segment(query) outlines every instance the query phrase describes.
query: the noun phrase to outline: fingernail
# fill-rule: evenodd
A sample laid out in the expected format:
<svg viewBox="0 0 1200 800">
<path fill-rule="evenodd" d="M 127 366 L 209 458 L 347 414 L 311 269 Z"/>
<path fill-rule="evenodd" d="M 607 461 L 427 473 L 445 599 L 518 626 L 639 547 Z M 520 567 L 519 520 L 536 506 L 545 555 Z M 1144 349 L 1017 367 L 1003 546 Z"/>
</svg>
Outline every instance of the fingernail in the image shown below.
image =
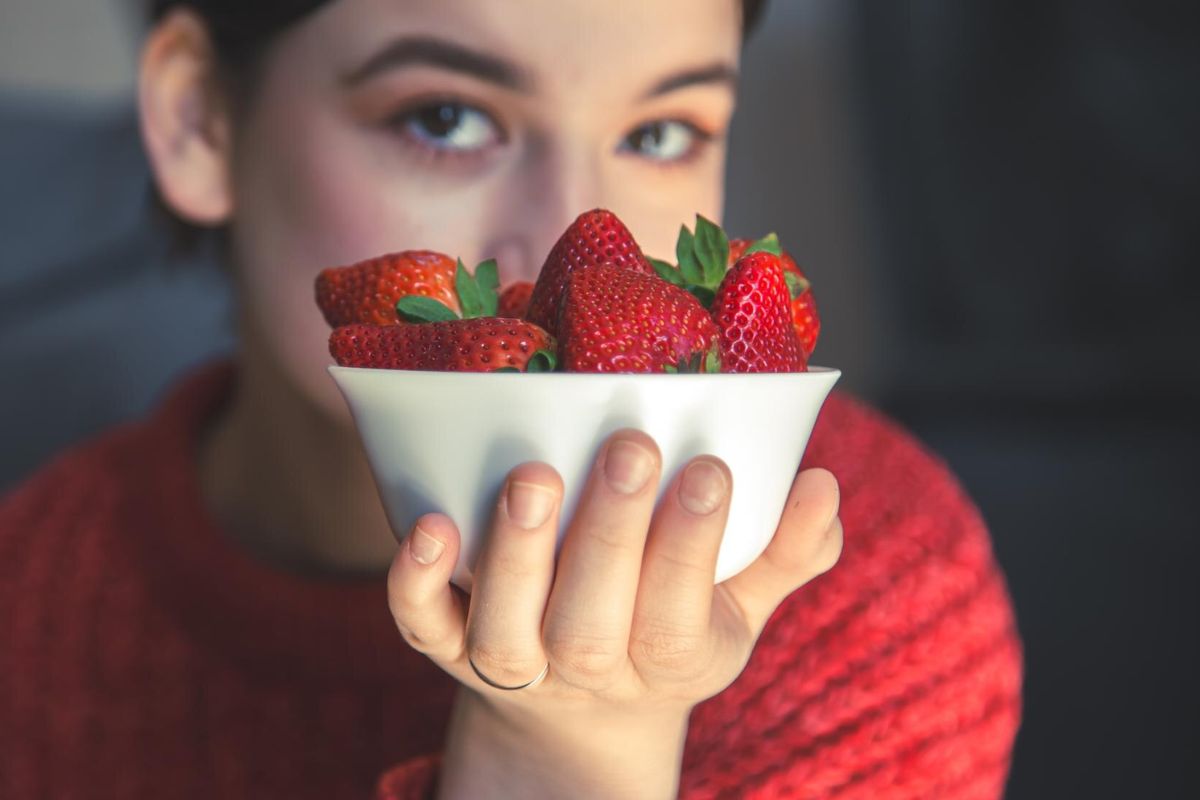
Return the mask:
<svg viewBox="0 0 1200 800">
<path fill-rule="evenodd" d="M 445 548 L 445 544 L 424 532 L 421 528 L 417 527 L 410 538 L 410 551 L 414 559 L 425 566 L 433 563 L 440 557 Z"/>
<path fill-rule="evenodd" d="M 679 492 L 681 505 L 691 513 L 702 516 L 710 514 L 719 507 L 727 492 L 726 478 L 722 470 L 709 461 L 701 460 L 692 463 L 686 468 L 681 481 Z"/>
<path fill-rule="evenodd" d="M 506 508 L 509 519 L 520 528 L 530 530 L 539 527 L 547 521 L 554 507 L 554 496 L 551 490 L 536 484 L 516 481 L 510 481 L 506 499 Z"/>
<path fill-rule="evenodd" d="M 642 488 L 648 480 L 653 470 L 653 456 L 647 449 L 631 441 L 621 439 L 611 443 L 606 454 L 604 466 L 605 477 L 610 487 L 615 491 L 622 494 L 633 494 Z"/>
</svg>

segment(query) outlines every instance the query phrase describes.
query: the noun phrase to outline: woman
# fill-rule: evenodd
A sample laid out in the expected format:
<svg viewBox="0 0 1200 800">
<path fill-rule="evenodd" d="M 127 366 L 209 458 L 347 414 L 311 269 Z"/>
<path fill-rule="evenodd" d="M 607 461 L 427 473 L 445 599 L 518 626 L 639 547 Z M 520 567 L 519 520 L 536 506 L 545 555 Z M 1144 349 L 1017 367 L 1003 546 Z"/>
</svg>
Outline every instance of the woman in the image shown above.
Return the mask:
<svg viewBox="0 0 1200 800">
<path fill-rule="evenodd" d="M 772 544 L 754 565 L 714 590 L 710 578 L 732 483 L 723 463 L 705 456 L 675 476 L 662 476 L 658 449 L 646 434 L 624 430 L 604 444 L 556 568 L 551 559 L 562 485 L 548 465 L 518 465 L 503 488 L 472 597 L 457 594 L 447 582 L 460 545 L 452 519 L 428 514 L 395 546 L 346 410 L 325 372 L 327 330 L 311 297 L 317 270 L 408 246 L 443 250 L 471 263 L 497 256 L 507 280 L 532 278 L 553 241 L 580 210 L 611 207 L 650 253 L 669 253 L 677 226 L 697 213 L 720 217 L 725 146 L 744 22 L 758 4 L 719 0 L 488 3 L 483 0 L 280 0 L 247 6 L 230 0 L 160 0 L 141 63 L 139 95 L 143 134 L 160 197 L 178 219 L 220 230 L 238 295 L 240 348 L 235 365 L 217 365 L 187 379 L 153 417 L 69 452 L 6 499 L 0 514 L 3 605 L 21 610 L 5 628 L 4 796 L 354 797 L 376 788 L 383 797 L 654 797 L 683 796 L 994 797 L 1001 793 L 1019 710 L 1019 654 L 1007 598 L 978 515 L 944 470 L 884 420 L 839 395 L 828 402 Z M 675 481 L 652 519 L 657 484 Z"/>
</svg>

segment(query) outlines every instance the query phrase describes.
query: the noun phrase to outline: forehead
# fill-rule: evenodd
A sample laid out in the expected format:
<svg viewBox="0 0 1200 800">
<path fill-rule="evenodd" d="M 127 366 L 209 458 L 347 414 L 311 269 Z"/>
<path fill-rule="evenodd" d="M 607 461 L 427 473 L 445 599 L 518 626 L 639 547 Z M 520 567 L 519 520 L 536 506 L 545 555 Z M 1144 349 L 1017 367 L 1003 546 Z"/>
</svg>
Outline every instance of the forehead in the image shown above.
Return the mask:
<svg viewBox="0 0 1200 800">
<path fill-rule="evenodd" d="M 643 92 L 664 75 L 683 68 L 722 62 L 736 66 L 740 48 L 741 0 L 458 0 L 339 0 L 322 9 L 297 34 L 308 41 L 303 49 L 316 61 L 349 73 L 397 37 L 415 34 L 432 35 L 498 56 L 522 70 L 536 94 L 587 92 L 602 94 Z"/>
</svg>

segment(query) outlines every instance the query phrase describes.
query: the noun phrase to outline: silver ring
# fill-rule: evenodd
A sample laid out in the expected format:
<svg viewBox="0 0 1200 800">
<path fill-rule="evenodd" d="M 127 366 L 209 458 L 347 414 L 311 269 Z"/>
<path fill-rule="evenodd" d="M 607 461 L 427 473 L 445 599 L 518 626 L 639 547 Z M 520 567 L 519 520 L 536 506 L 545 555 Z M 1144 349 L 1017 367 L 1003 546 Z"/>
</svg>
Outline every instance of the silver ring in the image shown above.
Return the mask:
<svg viewBox="0 0 1200 800">
<path fill-rule="evenodd" d="M 496 683 L 481 672 L 468 654 L 468 661 L 477 676 L 488 685 L 494 688 L 507 691 L 514 691 L 529 688 L 539 683 L 548 675 L 549 661 L 539 675 L 530 681 L 524 684 L 516 686 L 506 686 Z"/>
</svg>

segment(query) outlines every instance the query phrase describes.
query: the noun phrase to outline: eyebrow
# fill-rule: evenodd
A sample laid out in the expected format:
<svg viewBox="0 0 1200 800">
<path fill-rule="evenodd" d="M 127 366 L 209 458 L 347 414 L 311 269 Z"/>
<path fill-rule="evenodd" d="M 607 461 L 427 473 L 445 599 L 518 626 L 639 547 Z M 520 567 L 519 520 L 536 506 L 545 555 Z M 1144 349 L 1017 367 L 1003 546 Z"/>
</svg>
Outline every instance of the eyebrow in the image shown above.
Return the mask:
<svg viewBox="0 0 1200 800">
<path fill-rule="evenodd" d="M 524 93 L 532 92 L 533 81 L 527 72 L 511 62 L 452 41 L 430 36 L 415 36 L 395 39 L 368 59 L 361 65 L 343 77 L 343 82 L 353 87 L 386 71 L 414 65 L 433 66 L 468 75 L 489 83 Z"/>
<path fill-rule="evenodd" d="M 692 86 L 710 84 L 723 84 L 732 89 L 737 85 L 738 71 L 734 66 L 726 62 L 717 62 L 708 65 L 687 69 L 669 76 L 656 83 L 644 94 L 642 99 L 650 99 Z"/>
</svg>

